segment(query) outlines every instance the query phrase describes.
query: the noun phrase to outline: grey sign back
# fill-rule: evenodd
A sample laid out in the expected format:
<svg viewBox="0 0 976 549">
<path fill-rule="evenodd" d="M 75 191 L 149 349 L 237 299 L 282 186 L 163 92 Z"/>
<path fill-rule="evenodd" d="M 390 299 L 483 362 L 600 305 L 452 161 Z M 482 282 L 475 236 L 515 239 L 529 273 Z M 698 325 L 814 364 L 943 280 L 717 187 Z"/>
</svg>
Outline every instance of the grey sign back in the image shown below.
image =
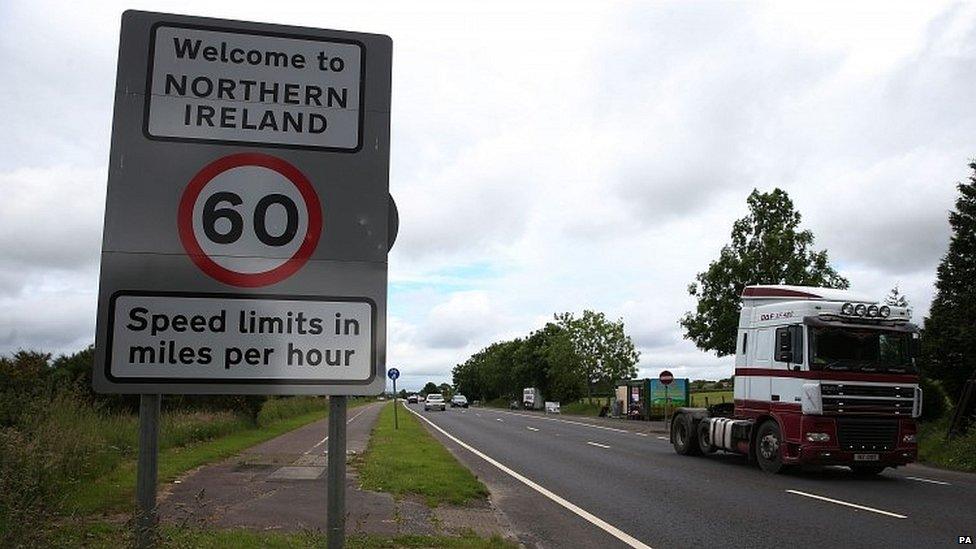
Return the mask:
<svg viewBox="0 0 976 549">
<path fill-rule="evenodd" d="M 132 11 L 127 11 L 122 20 L 98 300 L 94 386 L 99 392 L 161 394 L 379 394 L 385 388 L 387 253 L 395 232 L 389 191 L 391 42 L 388 36 Z"/>
</svg>

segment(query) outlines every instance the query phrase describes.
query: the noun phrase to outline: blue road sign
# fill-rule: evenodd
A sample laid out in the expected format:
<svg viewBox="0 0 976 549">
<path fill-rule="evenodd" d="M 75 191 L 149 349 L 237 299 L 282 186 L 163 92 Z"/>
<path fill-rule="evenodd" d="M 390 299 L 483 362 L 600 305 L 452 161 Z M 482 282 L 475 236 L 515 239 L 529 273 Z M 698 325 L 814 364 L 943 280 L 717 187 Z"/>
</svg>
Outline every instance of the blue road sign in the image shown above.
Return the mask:
<svg viewBox="0 0 976 549">
<path fill-rule="evenodd" d="M 390 368 L 387 373 L 388 377 L 392 380 L 396 380 L 399 377 L 400 373 L 398 369 L 396 368 Z"/>
</svg>

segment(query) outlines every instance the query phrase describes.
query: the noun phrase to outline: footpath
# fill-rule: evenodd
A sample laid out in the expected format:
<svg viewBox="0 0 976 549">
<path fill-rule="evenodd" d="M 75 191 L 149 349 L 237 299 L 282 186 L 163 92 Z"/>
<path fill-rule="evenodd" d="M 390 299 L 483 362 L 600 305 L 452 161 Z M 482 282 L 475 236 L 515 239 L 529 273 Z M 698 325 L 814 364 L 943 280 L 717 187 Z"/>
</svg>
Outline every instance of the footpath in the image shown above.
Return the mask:
<svg viewBox="0 0 976 549">
<path fill-rule="evenodd" d="M 160 516 L 162 522 L 173 526 L 203 529 L 227 529 L 240 528 L 259 531 L 304 532 L 324 532 L 326 528 L 326 480 L 328 419 L 308 425 L 253 447 L 227 460 L 199 468 L 164 488 L 161 495 Z M 488 505 L 481 509 L 444 506 L 429 508 L 421 498 L 395 497 L 391 494 L 360 489 L 357 472 L 351 464 L 347 466 L 346 487 L 346 535 L 402 536 L 407 535 L 438 536 L 471 533 L 487 537 L 509 535 L 503 516 Z M 370 434 L 385 403 L 374 403 L 349 410 L 347 430 L 347 458 L 362 454 L 368 446 Z"/>
</svg>

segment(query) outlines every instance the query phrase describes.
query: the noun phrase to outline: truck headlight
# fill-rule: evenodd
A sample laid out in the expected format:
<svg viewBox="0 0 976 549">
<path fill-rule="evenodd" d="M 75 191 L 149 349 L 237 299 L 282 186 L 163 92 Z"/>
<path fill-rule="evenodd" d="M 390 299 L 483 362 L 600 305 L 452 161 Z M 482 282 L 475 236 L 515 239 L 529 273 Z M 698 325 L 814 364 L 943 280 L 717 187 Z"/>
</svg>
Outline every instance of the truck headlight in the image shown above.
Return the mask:
<svg viewBox="0 0 976 549">
<path fill-rule="evenodd" d="M 855 314 L 858 316 L 865 316 L 867 312 L 867 307 L 866 305 L 862 303 L 855 306 Z"/>
<path fill-rule="evenodd" d="M 807 432 L 806 435 L 806 439 L 810 442 L 830 442 L 830 436 L 828 433 L 816 432 Z"/>
<path fill-rule="evenodd" d="M 903 436 L 903 442 L 906 443 L 915 444 L 917 441 L 917 435 L 914 433 L 910 434 L 907 434 Z"/>
<path fill-rule="evenodd" d="M 891 309 L 886 305 L 879 307 L 879 314 L 881 318 L 886 318 L 890 317 Z"/>
<path fill-rule="evenodd" d="M 868 307 L 867 311 L 867 315 L 870 317 L 874 317 L 878 316 L 879 312 L 879 309 L 877 305 L 872 305 Z"/>
</svg>

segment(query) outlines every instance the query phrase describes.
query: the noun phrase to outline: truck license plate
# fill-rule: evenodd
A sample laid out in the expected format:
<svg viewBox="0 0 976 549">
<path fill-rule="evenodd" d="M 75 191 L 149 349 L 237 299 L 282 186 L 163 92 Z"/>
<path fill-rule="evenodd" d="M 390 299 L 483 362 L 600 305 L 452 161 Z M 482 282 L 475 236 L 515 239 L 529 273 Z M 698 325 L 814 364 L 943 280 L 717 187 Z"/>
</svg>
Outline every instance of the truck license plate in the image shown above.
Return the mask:
<svg viewBox="0 0 976 549">
<path fill-rule="evenodd" d="M 879 455 L 871 453 L 855 453 L 854 456 L 854 461 L 879 461 Z"/>
</svg>

